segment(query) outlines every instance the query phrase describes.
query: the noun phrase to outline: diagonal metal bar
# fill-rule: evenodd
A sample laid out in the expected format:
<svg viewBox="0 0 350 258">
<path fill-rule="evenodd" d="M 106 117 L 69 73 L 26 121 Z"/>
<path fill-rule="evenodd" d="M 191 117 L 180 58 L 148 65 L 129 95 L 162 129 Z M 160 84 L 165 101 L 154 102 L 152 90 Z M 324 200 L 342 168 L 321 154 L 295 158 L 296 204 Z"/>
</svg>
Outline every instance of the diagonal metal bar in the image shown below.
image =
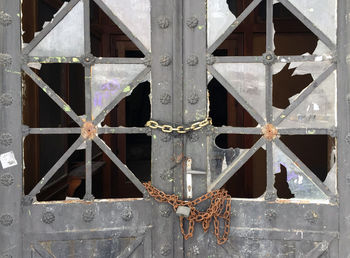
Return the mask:
<svg viewBox="0 0 350 258">
<path fill-rule="evenodd" d="M 247 151 L 236 159 L 233 163 L 228 166 L 227 169 L 220 174 L 217 179 L 209 185 L 208 190 L 209 191 L 222 187 L 237 171 L 253 156 L 255 152 L 265 144 L 265 140 L 262 136 L 252 147 L 252 148 Z"/>
<path fill-rule="evenodd" d="M 144 235 L 140 235 L 142 236 L 135 237 L 137 238 L 129 244 L 122 252 L 121 254 L 116 257 L 118 258 L 126 258 L 131 256 L 138 246 L 142 243 L 144 239 Z"/>
<path fill-rule="evenodd" d="M 242 22 L 255 8 L 262 0 L 254 0 L 237 18 L 223 34 L 210 46 L 209 45 L 208 52 L 209 54 L 213 53 L 216 49 L 216 48 L 220 46 L 223 41 L 239 26 Z"/>
<path fill-rule="evenodd" d="M 50 88 L 43 80 L 26 65 L 22 65 L 22 69 L 39 87 L 65 112 L 80 126 L 82 126 L 82 121 L 80 117 L 75 113 L 67 103 Z"/>
<path fill-rule="evenodd" d="M 31 191 L 29 194 L 29 196 L 35 197 L 41 190 L 57 171 L 66 161 L 73 153 L 84 141 L 83 137 L 80 136 L 63 155 L 53 166 L 39 182 Z"/>
<path fill-rule="evenodd" d="M 218 63 L 262 63 L 263 61 L 263 57 L 261 56 L 215 56 L 215 62 Z"/>
<path fill-rule="evenodd" d="M 138 38 L 136 38 L 126 25 L 115 15 L 113 13 L 110 9 L 103 1 L 99 0 L 94 0 L 94 1 L 105 13 L 126 35 L 143 53 L 145 56 L 150 53 L 149 52 L 147 49 Z"/>
<path fill-rule="evenodd" d="M 332 51 L 336 49 L 336 47 L 334 43 L 330 40 L 328 36 L 327 36 L 319 29 L 307 18 L 293 5 L 287 0 L 279 0 L 280 4 L 281 3 L 294 15 L 309 29 L 324 43 L 329 47 Z"/>
<path fill-rule="evenodd" d="M 92 190 L 92 141 L 90 140 L 86 140 L 85 162 L 85 194 L 84 199 L 87 200 L 91 200 L 93 199 Z"/>
<path fill-rule="evenodd" d="M 48 250 L 45 249 L 41 244 L 37 243 L 38 244 L 34 244 L 32 247 L 40 257 L 47 258 L 54 258 L 55 256 L 49 253 Z"/>
<path fill-rule="evenodd" d="M 60 11 L 57 14 L 49 24 L 43 28 L 43 30 L 26 46 L 23 50 L 23 54 L 29 54 L 29 52 L 33 50 L 33 48 L 37 46 L 44 37 L 61 21 L 71 10 L 80 0 L 74 0 L 72 1 L 71 1 Z"/>
<path fill-rule="evenodd" d="M 144 194 L 146 193 L 146 189 L 136 176 L 129 169 L 126 165 L 122 163 L 119 159 L 111 150 L 106 144 L 104 141 L 103 141 L 98 137 L 96 137 L 92 140 L 98 145 L 101 150 L 105 152 L 105 153 L 112 161 L 124 174 L 138 189 L 138 190 Z"/>
<path fill-rule="evenodd" d="M 274 141 L 278 148 L 283 152 L 293 161 L 295 165 L 299 167 L 310 180 L 314 183 L 327 195 L 331 198 L 331 202 L 334 198 L 335 201 L 335 196 L 320 180 L 300 159 L 278 138 L 275 138 Z"/>
<path fill-rule="evenodd" d="M 216 127 L 212 130 L 216 133 L 219 134 L 247 134 L 252 135 L 250 134 L 257 135 L 261 135 L 262 133 L 262 129 L 259 127 L 235 127 L 227 126 L 223 126 L 221 127 Z"/>
<path fill-rule="evenodd" d="M 265 124 L 265 120 L 255 111 L 255 109 L 248 104 L 243 97 L 242 98 L 239 94 L 223 76 L 212 66 L 208 66 L 208 69 L 211 74 L 220 82 L 233 97 L 245 108 L 247 112 L 249 112 L 252 117 L 260 124 Z"/>
<path fill-rule="evenodd" d="M 297 108 L 299 104 L 307 98 L 313 91 L 313 90 L 321 84 L 336 68 L 336 64 L 333 64 L 314 81 L 306 88 L 301 92 L 297 99 L 292 102 L 273 122 L 274 125 L 277 126 L 292 112 Z"/>
<path fill-rule="evenodd" d="M 150 130 L 149 128 L 143 127 L 121 127 L 123 126 L 117 127 L 107 127 L 105 126 L 101 128 L 98 128 L 98 134 L 147 134 Z"/>
<path fill-rule="evenodd" d="M 150 72 L 151 68 L 149 67 L 147 67 L 137 75 L 133 81 L 129 84 L 130 88 L 131 89 L 126 92 L 122 92 L 103 110 L 100 113 L 93 121 L 93 124 L 96 125 L 103 121 L 105 117 L 121 100 L 130 94 L 133 90 L 133 89 L 137 87 L 139 83 L 141 83 L 144 79 L 146 75 Z"/>
<path fill-rule="evenodd" d="M 80 134 L 81 132 L 81 128 L 77 127 L 73 127 L 75 128 L 30 128 L 29 130 L 29 134 Z"/>
</svg>

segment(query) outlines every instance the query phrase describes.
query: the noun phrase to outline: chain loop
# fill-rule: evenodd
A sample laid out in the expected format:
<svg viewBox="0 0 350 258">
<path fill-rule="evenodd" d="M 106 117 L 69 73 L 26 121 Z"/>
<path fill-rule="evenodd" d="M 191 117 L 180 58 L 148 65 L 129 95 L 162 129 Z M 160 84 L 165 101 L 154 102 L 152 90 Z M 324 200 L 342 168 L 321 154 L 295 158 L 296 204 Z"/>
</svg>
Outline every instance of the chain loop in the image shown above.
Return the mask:
<svg viewBox="0 0 350 258">
<path fill-rule="evenodd" d="M 206 117 L 203 121 L 196 122 L 192 124 L 188 127 L 185 127 L 181 125 L 176 127 L 174 127 L 170 125 L 164 124 L 165 125 L 160 125 L 157 121 L 151 120 L 147 121 L 145 125 L 147 127 L 154 129 L 160 129 L 163 131 L 161 132 L 167 133 L 176 132 L 180 134 L 184 134 L 192 130 L 193 131 L 199 130 L 204 127 L 208 125 L 212 125 L 212 120 L 210 117 Z"/>
<path fill-rule="evenodd" d="M 188 218 L 185 218 L 182 216 L 179 217 L 180 224 L 180 228 L 181 232 L 186 240 L 192 237 L 194 232 L 194 226 L 195 222 L 202 223 L 203 229 L 206 233 L 210 226 L 211 220 L 214 219 L 214 232 L 217 239 L 217 243 L 220 245 L 224 244 L 228 239 L 230 228 L 231 204 L 231 197 L 226 190 L 222 189 L 212 191 L 205 194 L 192 201 L 183 201 L 178 199 L 179 196 L 166 194 L 158 189 L 151 185 L 151 182 L 145 183 L 144 184 L 148 192 L 156 201 L 161 202 L 166 202 L 173 206 L 175 212 L 179 206 L 186 206 L 190 208 L 190 214 Z M 196 209 L 195 206 L 207 200 L 210 199 L 210 205 L 206 212 L 201 212 Z M 225 223 L 223 235 L 220 237 L 220 218 L 224 220 Z M 188 220 L 188 230 L 186 234 L 184 227 L 184 219 Z"/>
</svg>

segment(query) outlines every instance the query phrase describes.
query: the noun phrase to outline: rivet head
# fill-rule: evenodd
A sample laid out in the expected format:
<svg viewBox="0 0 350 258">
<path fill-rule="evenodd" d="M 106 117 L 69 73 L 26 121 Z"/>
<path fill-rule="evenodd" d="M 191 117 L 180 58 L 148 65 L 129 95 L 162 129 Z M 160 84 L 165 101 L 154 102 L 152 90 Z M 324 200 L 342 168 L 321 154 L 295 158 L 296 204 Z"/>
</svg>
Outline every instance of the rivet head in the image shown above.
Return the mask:
<svg viewBox="0 0 350 258">
<path fill-rule="evenodd" d="M 319 218 L 319 216 L 317 212 L 313 211 L 308 211 L 307 213 L 306 211 L 305 217 L 304 215 L 305 220 L 309 222 L 311 224 L 316 224 L 318 222 Z"/>
<path fill-rule="evenodd" d="M 269 209 L 265 211 L 265 215 L 268 220 L 271 221 L 275 219 L 277 215 L 276 211 L 272 209 Z"/>
<path fill-rule="evenodd" d="M 160 58 L 160 64 L 163 66 L 168 66 L 170 65 L 172 61 L 170 56 L 168 55 L 162 55 Z"/>
<path fill-rule="evenodd" d="M 167 205 L 160 205 L 159 209 L 160 211 L 161 216 L 167 218 L 169 217 L 172 212 L 171 208 Z"/>
<path fill-rule="evenodd" d="M 0 224 L 4 226 L 10 226 L 13 222 L 13 217 L 11 215 L 7 214 L 3 215 L 0 218 Z"/>
<path fill-rule="evenodd" d="M 194 131 L 189 134 L 189 138 L 191 142 L 197 142 L 199 140 L 199 136 L 198 132 Z"/>
<path fill-rule="evenodd" d="M 207 55 L 206 60 L 207 65 L 213 65 L 216 61 L 216 60 L 215 56 L 211 55 Z"/>
<path fill-rule="evenodd" d="M 165 105 L 169 104 L 171 101 L 171 96 L 169 94 L 165 93 L 163 94 L 162 94 L 160 98 L 160 102 Z"/>
<path fill-rule="evenodd" d="M 121 216 L 124 221 L 130 221 L 133 217 L 133 213 L 130 207 L 125 207 L 127 208 L 124 208 L 121 214 Z"/>
<path fill-rule="evenodd" d="M 11 145 L 13 140 L 12 137 L 12 135 L 8 133 L 2 133 L 0 136 L 0 144 L 7 147 Z"/>
<path fill-rule="evenodd" d="M 198 57 L 194 55 L 190 55 L 187 59 L 187 61 L 186 61 L 189 66 L 194 66 L 198 64 Z"/>
<path fill-rule="evenodd" d="M 94 57 L 91 53 L 84 55 L 80 57 L 81 62 L 83 65 L 84 66 L 90 66 L 94 64 L 96 59 L 95 55 Z"/>
<path fill-rule="evenodd" d="M 14 181 L 14 177 L 10 174 L 6 173 L 7 174 L 3 174 L 0 178 L 0 181 L 2 185 L 7 186 L 8 186 L 12 185 Z"/>
<path fill-rule="evenodd" d="M 188 27 L 193 29 L 194 28 L 198 25 L 199 22 L 197 18 L 195 17 L 191 17 L 186 20 L 186 24 Z"/>
<path fill-rule="evenodd" d="M 54 222 L 55 220 L 55 216 L 52 212 L 48 211 L 47 211 L 43 213 L 42 216 L 42 222 L 46 224 L 50 224 Z"/>
<path fill-rule="evenodd" d="M 194 105 L 198 103 L 199 99 L 199 97 L 197 93 L 196 92 L 192 92 L 188 98 L 187 100 L 189 104 L 190 104 Z"/>
<path fill-rule="evenodd" d="M 12 63 L 12 57 L 8 54 L 6 54 L 0 53 L 0 64 L 2 64 L 6 67 L 11 65 Z"/>
<path fill-rule="evenodd" d="M 146 56 L 142 59 L 142 62 L 145 66 L 150 67 L 151 67 L 151 59 L 152 61 L 151 56 L 148 55 Z"/>
<path fill-rule="evenodd" d="M 168 18 L 164 16 L 160 16 L 158 19 L 158 24 L 161 29 L 165 29 L 169 27 L 169 20 Z"/>
<path fill-rule="evenodd" d="M 1 105 L 5 106 L 9 106 L 13 103 L 13 99 L 12 95 L 8 93 L 5 93 L 0 96 L 0 101 Z"/>
<path fill-rule="evenodd" d="M 268 53 L 264 53 L 263 56 L 263 63 L 266 64 L 273 64 L 275 62 L 276 58 L 275 54 L 272 52 L 266 52 Z"/>
<path fill-rule="evenodd" d="M 82 215 L 83 220 L 88 223 L 89 222 L 93 221 L 95 217 L 95 211 L 92 209 L 88 209 L 84 211 Z"/>
<path fill-rule="evenodd" d="M 171 251 L 171 246 L 168 244 L 163 245 L 160 249 L 160 252 L 162 256 L 166 256 L 170 255 Z"/>
<path fill-rule="evenodd" d="M 11 24 L 12 23 L 12 19 L 11 15 L 8 14 L 3 11 L 0 11 L 0 22 L 3 26 L 7 26 Z"/>
</svg>

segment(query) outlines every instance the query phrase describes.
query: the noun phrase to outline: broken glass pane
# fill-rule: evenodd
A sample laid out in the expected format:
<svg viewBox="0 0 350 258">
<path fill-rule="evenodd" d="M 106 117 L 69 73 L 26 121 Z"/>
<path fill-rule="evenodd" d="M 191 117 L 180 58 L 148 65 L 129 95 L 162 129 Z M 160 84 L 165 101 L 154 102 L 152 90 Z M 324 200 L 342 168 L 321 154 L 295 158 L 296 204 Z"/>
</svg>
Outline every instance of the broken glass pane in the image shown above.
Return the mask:
<svg viewBox="0 0 350 258">
<path fill-rule="evenodd" d="M 290 190 L 292 194 L 294 194 L 295 199 L 325 199 L 323 200 L 329 199 L 327 195 L 303 172 L 295 162 L 294 162 L 285 154 L 273 143 L 273 173 L 276 174 L 281 172 L 281 165 L 285 167 L 287 171 L 287 181 Z"/>
<path fill-rule="evenodd" d="M 151 13 L 150 6 L 150 0 L 102 0 L 111 10 L 115 16 L 117 16 L 120 20 L 133 34 L 137 38 L 141 41 L 145 48 L 151 51 L 151 30 L 150 17 Z"/>
<path fill-rule="evenodd" d="M 127 92 L 131 90 L 131 86 L 129 85 L 134 79 L 145 67 L 143 64 L 95 64 L 92 68 L 92 77 L 91 86 L 92 90 L 91 94 L 92 110 L 92 115 L 94 119 L 98 114 L 114 100 L 117 96 L 123 92 Z"/>
<path fill-rule="evenodd" d="M 280 127 L 287 127 L 298 128 L 302 127 L 307 128 L 330 128 L 336 126 L 336 73 L 335 71 L 316 88 L 313 91 L 304 101 L 300 103 L 296 109 L 284 119 L 280 125 Z M 290 102 L 294 101 L 299 94 L 290 98 Z"/>
<path fill-rule="evenodd" d="M 226 0 L 208 0 L 207 3 L 207 43 L 209 48 L 226 30 L 227 30 L 236 19 L 236 18 L 229 9 L 229 7 Z"/>
<path fill-rule="evenodd" d="M 68 14 L 47 34 L 29 54 L 31 56 L 49 56 L 51 57 L 60 56 L 58 57 L 65 56 L 69 57 L 74 56 L 80 56 L 84 54 L 84 27 L 83 4 L 81 1 L 76 4 Z"/>
<path fill-rule="evenodd" d="M 265 67 L 263 64 L 247 63 L 215 63 L 213 66 L 230 84 L 245 101 L 252 107 L 257 107 L 256 112 L 260 114 L 265 119 L 266 96 L 265 91 Z"/>
<path fill-rule="evenodd" d="M 327 36 L 331 39 L 335 45 L 336 42 L 337 20 L 337 0 L 326 0 L 322 1 L 318 0 L 288 0 L 292 4 L 307 18 L 319 29 Z"/>
</svg>

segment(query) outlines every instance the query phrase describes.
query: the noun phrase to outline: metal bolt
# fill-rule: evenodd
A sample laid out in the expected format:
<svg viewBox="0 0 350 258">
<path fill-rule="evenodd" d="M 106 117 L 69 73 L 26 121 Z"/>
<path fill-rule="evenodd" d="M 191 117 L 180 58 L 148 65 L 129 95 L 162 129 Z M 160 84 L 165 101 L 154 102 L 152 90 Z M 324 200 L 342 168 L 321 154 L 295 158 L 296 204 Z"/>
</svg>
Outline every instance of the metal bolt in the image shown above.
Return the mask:
<svg viewBox="0 0 350 258">
<path fill-rule="evenodd" d="M 92 209 L 88 209 L 84 211 L 82 215 L 84 221 L 86 222 L 90 222 L 94 219 L 95 215 L 95 211 Z"/>
<path fill-rule="evenodd" d="M 269 210 L 266 210 L 265 215 L 269 221 L 271 221 L 275 219 L 277 214 L 275 210 L 271 209 L 267 209 Z"/>
<path fill-rule="evenodd" d="M 172 212 L 171 208 L 167 205 L 160 205 L 159 209 L 160 211 L 161 216 L 167 218 L 169 217 Z"/>
<path fill-rule="evenodd" d="M 161 255 L 166 256 L 170 255 L 171 251 L 171 246 L 168 244 L 166 244 L 162 246 L 160 250 Z"/>
<path fill-rule="evenodd" d="M 169 19 L 167 17 L 163 16 L 162 16 L 158 18 L 158 24 L 160 28 L 165 29 L 169 27 Z"/>
<path fill-rule="evenodd" d="M 4 226 L 10 226 L 13 222 L 13 217 L 11 215 L 7 214 L 3 215 L 0 218 L 0 224 Z"/>
<path fill-rule="evenodd" d="M 0 178 L 0 181 L 2 185 L 7 186 L 9 186 L 13 184 L 14 180 L 13 176 L 11 174 L 5 173 L 7 174 L 3 174 Z"/>
<path fill-rule="evenodd" d="M 162 55 L 160 58 L 160 64 L 163 66 L 168 66 L 170 65 L 172 61 L 170 56 L 166 55 Z"/>
<path fill-rule="evenodd" d="M 186 20 L 186 24 L 188 27 L 193 29 L 194 28 L 198 25 L 199 22 L 197 18 L 195 17 L 191 17 Z"/>
<path fill-rule="evenodd" d="M 188 98 L 188 100 L 187 98 L 188 103 L 193 105 L 198 103 L 199 99 L 199 97 L 197 93 L 196 92 L 192 92 Z"/>
<path fill-rule="evenodd" d="M 171 96 L 169 94 L 165 93 L 160 97 L 160 102 L 165 105 L 169 104 L 171 101 Z"/>
<path fill-rule="evenodd" d="M 10 66 L 12 62 L 12 57 L 8 54 L 0 53 L 0 64 L 3 64 L 5 66 Z"/>
<path fill-rule="evenodd" d="M 274 54 L 275 53 L 269 52 L 265 53 L 263 55 L 263 63 L 266 64 L 273 64 L 276 58 Z"/>
<path fill-rule="evenodd" d="M 194 131 L 189 134 L 189 138 L 191 142 L 197 142 L 199 139 L 199 134 L 195 131 Z"/>
<path fill-rule="evenodd" d="M 194 55 L 192 55 L 188 57 L 187 60 L 187 64 L 190 66 L 194 66 L 198 64 L 198 57 Z"/>
<path fill-rule="evenodd" d="M 313 211 L 308 211 L 305 215 L 304 217 L 306 221 L 307 220 L 310 224 L 316 224 L 319 219 L 319 216 L 317 212 Z"/>
<path fill-rule="evenodd" d="M 122 219 L 125 221 L 130 221 L 133 217 L 133 213 L 130 207 L 126 207 L 126 209 L 125 207 L 121 214 Z"/>
<path fill-rule="evenodd" d="M 11 145 L 13 140 L 12 137 L 12 135 L 8 133 L 2 133 L 0 136 L 0 144 L 7 147 Z"/>
<path fill-rule="evenodd" d="M 42 216 L 42 222 L 46 224 L 50 224 L 54 222 L 55 220 L 55 216 L 52 212 L 48 211 L 47 211 L 43 213 Z"/>
<path fill-rule="evenodd" d="M 215 56 L 211 55 L 207 55 L 206 61 L 207 65 L 213 65 L 216 61 L 216 60 Z"/>
<path fill-rule="evenodd" d="M 12 19 L 11 15 L 8 14 L 2 11 L 0 11 L 0 22 L 3 26 L 7 26 L 11 24 L 12 23 Z"/>
<path fill-rule="evenodd" d="M 1 95 L 0 98 L 0 103 L 4 106 L 9 106 L 13 103 L 13 99 L 11 94 L 7 93 L 5 93 Z"/>
<path fill-rule="evenodd" d="M 146 56 L 142 59 L 143 64 L 148 67 L 151 67 L 151 56 L 148 55 Z"/>
</svg>

